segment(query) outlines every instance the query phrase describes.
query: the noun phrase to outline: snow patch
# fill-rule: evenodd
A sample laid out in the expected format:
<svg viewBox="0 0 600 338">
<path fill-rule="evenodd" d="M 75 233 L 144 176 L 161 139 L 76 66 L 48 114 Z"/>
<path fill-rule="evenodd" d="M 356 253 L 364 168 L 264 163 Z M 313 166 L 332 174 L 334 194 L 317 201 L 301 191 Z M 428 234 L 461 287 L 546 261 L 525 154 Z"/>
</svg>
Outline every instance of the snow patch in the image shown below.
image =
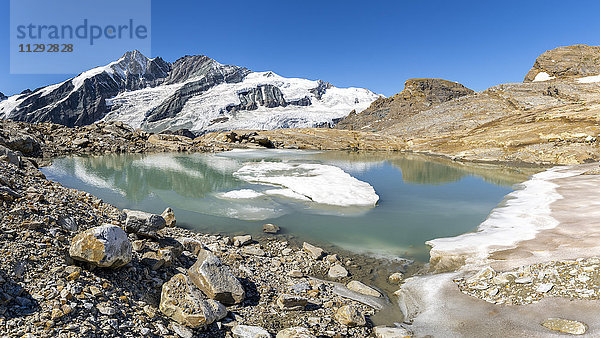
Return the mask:
<svg viewBox="0 0 600 338">
<path fill-rule="evenodd" d="M 534 79 L 533 82 L 541 82 L 551 80 L 556 78 L 555 76 L 551 76 L 547 73 L 545 72 L 541 72 L 537 74 Z"/>
<path fill-rule="evenodd" d="M 577 79 L 577 82 L 582 83 L 595 83 L 600 82 L 600 75 L 596 75 L 594 76 L 590 76 L 584 77 Z"/>
<path fill-rule="evenodd" d="M 251 189 L 241 189 L 239 190 L 235 190 L 224 193 L 221 193 L 217 195 L 217 196 L 221 198 L 234 199 L 251 199 L 259 197 L 264 196 L 264 194 Z"/>
</svg>

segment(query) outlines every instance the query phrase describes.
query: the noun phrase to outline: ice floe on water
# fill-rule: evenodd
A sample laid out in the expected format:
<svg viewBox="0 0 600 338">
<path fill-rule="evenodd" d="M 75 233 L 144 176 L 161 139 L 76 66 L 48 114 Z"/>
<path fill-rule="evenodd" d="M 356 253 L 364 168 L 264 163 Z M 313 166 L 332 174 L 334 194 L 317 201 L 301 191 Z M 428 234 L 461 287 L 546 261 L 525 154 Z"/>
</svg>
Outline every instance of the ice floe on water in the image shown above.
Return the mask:
<svg viewBox="0 0 600 338">
<path fill-rule="evenodd" d="M 222 198 L 233 199 L 251 199 L 259 197 L 264 196 L 264 194 L 251 189 L 241 189 L 239 190 L 235 190 L 219 194 L 218 196 Z"/>
<path fill-rule="evenodd" d="M 248 163 L 233 174 L 236 178 L 252 183 L 265 184 L 283 187 L 290 190 L 296 194 L 304 196 L 316 203 L 338 206 L 374 206 L 380 198 L 372 186 L 351 176 L 338 167 L 328 165 L 309 163 L 267 162 Z"/>
</svg>

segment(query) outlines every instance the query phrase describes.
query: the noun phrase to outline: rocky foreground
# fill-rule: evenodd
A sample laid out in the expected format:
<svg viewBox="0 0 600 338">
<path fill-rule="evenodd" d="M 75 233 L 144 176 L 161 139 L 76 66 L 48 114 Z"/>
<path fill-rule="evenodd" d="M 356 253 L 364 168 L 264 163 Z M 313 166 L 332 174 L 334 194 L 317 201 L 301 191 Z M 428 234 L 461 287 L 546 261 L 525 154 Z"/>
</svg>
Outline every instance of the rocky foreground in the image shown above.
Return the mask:
<svg viewBox="0 0 600 338">
<path fill-rule="evenodd" d="M 0 331 L 7 336 L 32 336 L 94 337 L 98 336 L 271 337 L 361 336 L 394 337 L 411 335 L 403 327 L 375 327 L 369 317 L 390 304 L 384 292 L 366 285 L 353 278 L 365 274 L 364 267 L 351 256 L 329 253 L 309 243 L 295 244 L 276 234 L 279 230 L 276 225 L 265 225 L 264 232 L 274 235 L 258 241 L 249 236 L 231 237 L 196 233 L 176 226 L 176 216 L 168 209 L 160 216 L 133 210 L 120 210 L 87 193 L 67 188 L 46 179 L 36 166 L 56 156 L 85 153 L 167 151 L 205 151 L 214 149 L 185 136 L 146 134 L 119 123 L 101 123 L 79 128 L 67 128 L 50 124 L 28 124 L 2 121 L 0 132 L 0 251 L 5 257 L 0 263 Z M 403 273 L 394 273 L 389 280 L 391 288 L 402 281 Z"/>
</svg>

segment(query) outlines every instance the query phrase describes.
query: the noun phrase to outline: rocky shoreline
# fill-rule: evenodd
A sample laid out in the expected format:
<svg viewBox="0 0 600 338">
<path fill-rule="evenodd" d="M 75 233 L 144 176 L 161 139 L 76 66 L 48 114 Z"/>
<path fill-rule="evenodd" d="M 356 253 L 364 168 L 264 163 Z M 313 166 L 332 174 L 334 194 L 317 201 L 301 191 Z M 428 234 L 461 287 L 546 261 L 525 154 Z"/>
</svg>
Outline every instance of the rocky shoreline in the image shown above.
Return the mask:
<svg viewBox="0 0 600 338">
<path fill-rule="evenodd" d="M 9 336 L 45 336 L 84 337 L 107 336 L 255 337 L 369 336 L 390 337 L 410 335 L 403 327 L 375 327 L 370 317 L 390 303 L 385 294 L 360 282 L 355 278 L 374 273 L 373 266 L 365 267 L 358 256 L 330 253 L 308 243 L 301 246 L 277 234 L 253 239 L 249 236 L 230 237 L 221 235 L 200 234 L 183 228 L 165 226 L 174 221 L 172 214 L 153 215 L 118 209 L 87 193 L 68 188 L 47 180 L 37 168 L 55 157 L 87 153 L 177 151 L 220 151 L 223 147 L 207 146 L 184 136 L 147 134 L 118 123 L 100 123 L 85 127 L 68 128 L 50 124 L 30 124 L 2 121 L 0 131 L 3 159 L 0 163 L 0 197 L 2 205 L 0 237 L 1 249 L 5 257 L 0 264 L 0 331 Z M 390 288 L 397 288 L 404 275 L 397 273 L 389 280 Z"/>
</svg>

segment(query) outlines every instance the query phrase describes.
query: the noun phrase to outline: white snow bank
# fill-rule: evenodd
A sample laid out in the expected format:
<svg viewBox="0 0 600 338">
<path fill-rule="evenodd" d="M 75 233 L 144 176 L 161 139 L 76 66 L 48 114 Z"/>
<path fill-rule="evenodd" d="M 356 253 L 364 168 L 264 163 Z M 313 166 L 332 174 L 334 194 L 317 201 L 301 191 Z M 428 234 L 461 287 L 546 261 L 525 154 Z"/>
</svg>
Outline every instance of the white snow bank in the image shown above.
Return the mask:
<svg viewBox="0 0 600 338">
<path fill-rule="evenodd" d="M 374 206 L 379 198 L 372 186 L 353 177 L 346 173 L 342 169 L 332 166 L 319 164 L 274 162 L 259 162 L 246 164 L 233 175 L 248 182 L 280 186 L 291 190 L 296 194 L 305 196 L 316 203 L 339 206 Z"/>
<path fill-rule="evenodd" d="M 487 219 L 479 226 L 477 231 L 450 238 L 440 238 L 425 242 L 432 247 L 431 254 L 440 256 L 465 255 L 474 261 L 485 260 L 494 248 L 509 248 L 521 241 L 533 239 L 538 232 L 556 227 L 559 223 L 550 215 L 551 211 L 550 204 L 563 197 L 556 191 L 557 184 L 553 183 L 553 179 L 568 177 L 578 175 L 580 172 L 568 171 L 561 171 L 562 167 L 556 167 L 532 176 L 530 180 L 522 183 L 522 188 L 509 194 L 505 204 L 493 210 Z"/>
<path fill-rule="evenodd" d="M 533 81 L 534 82 L 541 82 L 551 80 L 556 78 L 555 76 L 551 76 L 547 73 L 545 72 L 541 72 L 537 74 Z"/>
<path fill-rule="evenodd" d="M 593 83 L 600 82 L 600 75 L 596 75 L 594 76 L 590 76 L 584 77 L 577 79 L 577 82 L 582 83 Z"/>
<path fill-rule="evenodd" d="M 218 197 L 222 198 L 233 199 L 252 199 L 257 197 L 264 196 L 264 194 L 251 189 L 241 189 L 239 190 L 235 190 L 219 194 Z"/>
</svg>

